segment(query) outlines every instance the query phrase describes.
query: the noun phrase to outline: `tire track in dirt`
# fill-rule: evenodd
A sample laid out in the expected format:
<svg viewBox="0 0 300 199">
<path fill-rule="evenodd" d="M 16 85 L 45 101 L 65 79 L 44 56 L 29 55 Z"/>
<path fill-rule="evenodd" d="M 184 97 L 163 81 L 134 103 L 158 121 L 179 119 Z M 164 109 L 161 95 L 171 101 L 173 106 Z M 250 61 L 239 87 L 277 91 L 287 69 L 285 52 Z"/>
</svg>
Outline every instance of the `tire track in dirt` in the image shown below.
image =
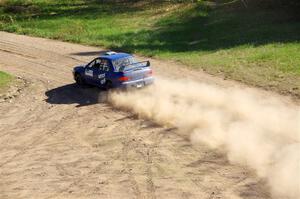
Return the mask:
<svg viewBox="0 0 300 199">
<path fill-rule="evenodd" d="M 128 154 L 130 150 L 130 146 L 129 148 L 130 142 L 128 137 L 125 137 L 123 143 L 122 141 L 123 146 L 122 151 L 123 163 L 126 170 L 125 172 L 128 174 L 128 179 L 130 183 L 131 187 L 133 190 L 134 198 L 141 198 L 141 192 L 137 182 L 132 172 L 132 168 L 130 166 L 128 162 Z M 133 147 L 132 145 L 131 147 Z"/>
<path fill-rule="evenodd" d="M 20 118 L 20 120 L 13 124 L 12 128 L 9 128 L 9 126 L 5 126 L 5 128 L 7 132 L 6 134 L 0 134 L 0 137 L 4 136 L 10 133 L 10 131 L 16 130 L 19 129 L 21 124 L 23 124 L 27 125 L 27 128 L 31 128 L 32 126 L 32 124 L 28 124 L 31 120 L 31 116 L 36 115 L 37 115 L 36 121 L 37 120 L 41 119 L 42 115 L 39 113 L 44 109 L 46 109 L 45 104 L 43 105 L 37 106 L 31 107 L 33 106 L 24 107 L 27 109 L 25 110 L 24 111 L 24 116 L 26 113 L 26 117 Z M 17 104 L 30 104 L 31 99 L 27 99 L 32 97 L 27 97 L 30 95 L 34 95 L 37 94 L 32 91 L 29 92 L 28 90 L 33 90 L 34 89 L 32 85 L 29 85 L 27 91 L 22 92 L 22 96 L 17 96 L 14 100 L 14 104 L 9 104 L 7 105 L 15 107 L 12 110 L 20 108 L 21 107 Z M 2 116 L 7 117 L 11 115 L 11 113 L 9 112 L 2 112 L 1 114 Z M 41 84 L 43 88 L 46 88 L 45 83 L 42 82 Z M 25 97 L 24 96 L 24 92 L 26 92 Z M 23 128 L 26 128 L 26 126 L 23 126 Z"/>
<path fill-rule="evenodd" d="M 39 123 L 36 121 L 40 121 L 44 116 L 45 115 L 41 114 L 42 112 L 49 109 L 50 108 L 42 99 L 38 100 L 39 106 L 30 107 L 26 107 L 25 113 L 23 114 L 27 116 L 20 119 L 20 120 L 13 124 L 12 128 L 9 128 L 9 126 L 5 126 L 7 133 L 1 134 L 0 133 L 0 138 L 9 135 L 7 134 L 12 134 L 14 130 L 19 130 L 21 127 L 23 131 L 29 130 L 28 129 L 32 128 L 32 124 L 37 123 Z M 43 89 L 48 90 L 48 83 L 43 81 L 39 81 L 34 83 L 39 85 L 37 86 L 30 85 L 28 89 L 30 90 L 30 93 L 26 93 L 27 96 L 23 97 L 19 96 L 15 99 L 15 104 L 30 104 L 31 97 L 27 97 L 30 95 L 31 96 L 39 95 L 34 91 L 40 88 L 37 87 L 39 87 Z M 2 117 L 3 115 L 7 117 L 6 113 L 2 113 Z M 33 119 L 32 116 L 37 116 Z M 18 109 L 18 107 L 15 108 Z M 29 91 L 24 91 L 27 92 Z"/>
<path fill-rule="evenodd" d="M 30 54 L 30 51 L 40 51 L 40 49 L 35 47 L 31 45 L 32 46 L 23 45 L 20 49 L 17 42 L 9 41 L 11 42 L 4 41 L 0 39 L 0 43 L 1 49 L 2 51 L 18 55 L 29 58 L 34 59 L 39 59 L 42 57 L 38 56 L 33 56 L 31 52 Z M 68 62 L 72 62 L 76 61 L 76 62 L 80 61 L 80 62 L 85 61 L 87 60 L 82 59 L 74 58 L 76 57 L 62 55 L 54 51 L 43 49 L 43 51 L 45 51 L 49 53 L 50 54 L 43 54 L 43 59 L 52 60 L 59 60 L 61 59 L 65 61 L 68 60 Z"/>
<path fill-rule="evenodd" d="M 33 141 L 25 147 L 23 148 L 17 153 L 7 161 L 4 161 L 6 162 L 0 164 L 0 168 L 7 164 L 11 162 L 16 158 L 20 156 L 25 153 L 26 153 L 26 151 L 30 149 L 35 147 L 38 143 L 41 143 L 44 138 L 45 140 L 45 137 L 50 136 L 54 134 L 58 131 L 61 126 L 61 125 L 63 122 L 67 122 L 68 120 L 73 118 L 75 117 L 74 110 L 72 110 L 69 112 L 74 114 L 70 114 L 68 113 L 66 117 L 65 117 L 61 120 L 56 123 L 54 127 L 53 127 L 47 132 L 43 135 L 41 135 L 34 139 L 34 141 Z"/>
<path fill-rule="evenodd" d="M 105 161 L 98 164 L 87 172 L 80 176 L 76 178 L 76 181 L 72 183 L 64 189 L 60 190 L 59 192 L 48 197 L 47 198 L 47 199 L 63 197 L 64 199 L 64 194 L 73 193 L 72 189 L 76 188 L 87 179 L 89 179 L 94 175 L 100 171 L 103 166 L 104 165 L 109 166 L 109 163 Z M 112 124 L 106 125 L 108 124 L 105 124 L 105 128 L 107 127 L 112 128 L 117 128 L 119 129 L 120 127 L 123 128 L 123 123 L 119 123 L 119 124 L 112 123 Z M 138 190 L 137 184 L 136 182 L 130 181 L 135 184 L 134 189 L 135 192 L 137 187 Z M 137 194 L 136 192 L 133 193 L 136 193 L 137 198 L 140 198 L 139 189 Z M 134 177 L 130 175 L 130 180 L 132 180 L 131 177 Z M 90 145 L 91 149 L 93 148 L 92 144 L 91 146 Z M 101 113 L 100 111 L 96 113 Z M 113 127 L 111 125 L 113 124 Z"/>
<path fill-rule="evenodd" d="M 138 119 L 131 113 L 123 112 L 115 109 L 107 104 L 97 102 L 104 94 L 93 88 L 87 88 L 79 89 L 73 86 L 71 67 L 91 59 L 101 49 L 73 44 L 0 32 L 0 69 L 22 76 L 31 81 L 32 85 L 18 98 L 11 104 L 6 103 L 0 104 L 3 115 L 0 120 L 5 125 L 1 128 L 0 139 L 0 159 L 7 160 L 1 164 L 0 198 L 7 198 L 154 198 L 241 198 L 256 199 L 269 197 L 266 193 L 267 187 L 265 183 L 260 181 L 249 169 L 229 164 L 224 155 L 209 149 L 205 146 L 195 146 L 191 145 L 188 138 L 177 129 L 158 126 L 148 121 Z M 171 75 L 177 77 L 183 74 L 191 74 L 191 78 L 203 78 L 179 66 L 172 65 Z M 153 60 L 157 73 L 165 75 L 170 68 L 170 63 Z M 205 77 L 203 81 L 211 81 Z M 88 56 L 81 56 L 82 52 Z M 252 182 L 253 186 L 248 185 Z"/>
</svg>

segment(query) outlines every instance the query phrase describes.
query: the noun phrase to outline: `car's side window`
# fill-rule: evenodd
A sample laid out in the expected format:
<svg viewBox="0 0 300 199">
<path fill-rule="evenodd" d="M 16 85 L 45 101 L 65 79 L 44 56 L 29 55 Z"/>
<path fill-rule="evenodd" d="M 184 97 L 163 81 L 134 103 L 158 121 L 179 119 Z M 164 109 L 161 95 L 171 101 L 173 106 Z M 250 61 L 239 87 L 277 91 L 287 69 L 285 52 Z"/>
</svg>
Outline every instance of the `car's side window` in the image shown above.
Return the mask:
<svg viewBox="0 0 300 199">
<path fill-rule="evenodd" d="M 95 62 L 94 66 L 95 68 L 99 68 L 101 64 L 101 59 L 96 59 Z"/>
<path fill-rule="evenodd" d="M 95 60 L 93 61 L 86 66 L 88 69 L 91 69 L 94 65 L 95 64 Z"/>
<path fill-rule="evenodd" d="M 101 61 L 100 59 L 95 59 L 95 60 L 91 62 L 91 63 L 87 65 L 87 68 L 91 69 L 94 68 L 99 68 Z"/>
<path fill-rule="evenodd" d="M 99 70 L 103 72 L 109 72 L 110 70 L 109 61 L 105 59 L 101 59 L 100 65 L 99 66 Z"/>
</svg>

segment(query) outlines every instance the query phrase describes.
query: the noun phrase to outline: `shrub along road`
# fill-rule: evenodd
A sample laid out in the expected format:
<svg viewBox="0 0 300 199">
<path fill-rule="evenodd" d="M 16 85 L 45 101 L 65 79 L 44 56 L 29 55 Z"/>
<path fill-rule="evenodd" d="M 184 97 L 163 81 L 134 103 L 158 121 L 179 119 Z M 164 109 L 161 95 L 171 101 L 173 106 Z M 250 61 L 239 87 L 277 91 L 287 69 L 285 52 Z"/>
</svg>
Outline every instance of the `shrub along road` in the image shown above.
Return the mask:
<svg viewBox="0 0 300 199">
<path fill-rule="evenodd" d="M 104 93 L 95 88 L 78 88 L 73 83 L 71 71 L 72 67 L 87 61 L 99 54 L 102 49 L 98 48 L 0 32 L 0 69 L 25 78 L 31 83 L 12 103 L 1 103 L 0 116 L 0 198 L 164 198 L 270 198 L 269 188 L 264 180 L 258 178 L 254 171 L 243 166 L 229 163 L 224 151 L 210 148 L 204 144 L 192 145 L 187 136 L 175 128 L 159 126 L 147 120 L 137 118 L 134 114 L 116 109 L 105 103 L 98 102 Z M 155 67 L 156 74 L 173 78 L 187 76 L 191 79 L 216 85 L 244 87 L 236 83 L 215 78 L 198 72 L 190 71 L 183 67 L 167 62 L 151 60 Z M 291 104 L 290 100 L 265 91 L 256 91 L 264 94 L 279 98 Z"/>
</svg>

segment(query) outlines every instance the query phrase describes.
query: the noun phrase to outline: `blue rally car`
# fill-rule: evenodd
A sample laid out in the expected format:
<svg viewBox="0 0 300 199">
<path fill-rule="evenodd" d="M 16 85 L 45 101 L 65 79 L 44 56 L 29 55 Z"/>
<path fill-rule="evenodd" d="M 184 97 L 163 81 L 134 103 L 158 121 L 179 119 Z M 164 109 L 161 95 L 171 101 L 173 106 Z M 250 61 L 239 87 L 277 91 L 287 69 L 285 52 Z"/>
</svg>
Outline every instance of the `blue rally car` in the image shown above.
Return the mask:
<svg viewBox="0 0 300 199">
<path fill-rule="evenodd" d="M 132 88 L 130 87 L 139 88 L 151 84 L 155 81 L 152 75 L 152 70 L 150 67 L 150 61 L 137 62 L 133 56 L 126 53 L 106 52 L 105 54 L 101 55 L 93 60 L 89 63 L 82 66 L 76 66 L 73 70 L 74 79 L 78 85 L 88 84 L 98 86 L 102 88 L 108 89 L 113 88 Z"/>
</svg>

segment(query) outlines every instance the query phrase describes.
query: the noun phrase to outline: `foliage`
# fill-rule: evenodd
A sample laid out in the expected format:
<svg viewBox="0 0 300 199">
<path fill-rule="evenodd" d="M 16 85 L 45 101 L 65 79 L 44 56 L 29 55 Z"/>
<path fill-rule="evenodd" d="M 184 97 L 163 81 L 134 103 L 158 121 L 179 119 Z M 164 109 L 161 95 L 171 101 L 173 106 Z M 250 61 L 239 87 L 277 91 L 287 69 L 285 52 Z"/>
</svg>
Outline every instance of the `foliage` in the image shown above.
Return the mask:
<svg viewBox="0 0 300 199">
<path fill-rule="evenodd" d="M 6 87 L 11 81 L 13 79 L 12 76 L 4 72 L 0 71 L 0 91 Z"/>
<path fill-rule="evenodd" d="M 202 69 L 210 73 L 242 81 L 250 84 L 273 88 L 288 92 L 300 92 L 300 42 L 300 23 L 288 9 L 277 8 L 267 9 L 261 6 L 235 7 L 241 5 L 240 1 L 233 3 L 229 0 L 223 0 L 219 6 L 211 2 L 185 3 L 175 3 L 171 1 L 129 1 L 131 2 L 121 1 L 117 3 L 110 1 L 88 0 L 63 0 L 59 1 L 47 0 L 7 0 L 0 10 L 0 29 L 7 31 L 92 45 L 103 46 L 111 49 L 131 52 L 166 59 L 176 60 L 193 67 Z"/>
</svg>

